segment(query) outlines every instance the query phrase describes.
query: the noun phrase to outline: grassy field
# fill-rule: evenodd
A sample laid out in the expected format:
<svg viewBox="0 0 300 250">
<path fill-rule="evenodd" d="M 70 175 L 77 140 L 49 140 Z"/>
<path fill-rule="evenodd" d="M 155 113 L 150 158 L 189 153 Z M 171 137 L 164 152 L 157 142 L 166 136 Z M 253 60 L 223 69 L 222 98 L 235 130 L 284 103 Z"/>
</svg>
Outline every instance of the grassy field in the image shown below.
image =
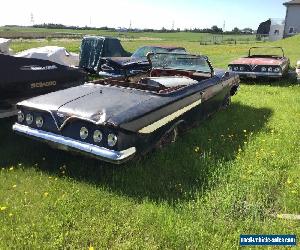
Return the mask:
<svg viewBox="0 0 300 250">
<path fill-rule="evenodd" d="M 114 166 L 98 161 L 55 150 L 37 142 L 15 135 L 10 130 L 13 120 L 0 120 L 0 249 L 14 248 L 19 249 L 87 249 L 91 247 L 100 249 L 239 249 L 239 234 L 295 234 L 300 237 L 300 221 L 283 219 L 281 214 L 300 214 L 300 126 L 300 89 L 293 79 L 278 81 L 243 82 L 229 109 L 220 112 L 183 136 L 174 144 L 162 150 L 150 154 L 138 161 L 133 161 L 121 166 Z M 196 42 L 178 40 L 159 42 L 183 46 L 192 52 L 207 54 L 217 67 L 226 67 L 230 60 L 246 54 L 248 45 L 231 45 L 201 46 Z M 60 44 L 73 51 L 78 51 L 79 40 L 66 41 L 59 40 L 43 41 L 14 41 L 12 48 L 16 51 L 34 46 L 50 44 Z M 293 64 L 300 58 L 300 36 L 273 43 L 284 47 Z M 157 43 L 157 41 L 141 40 L 139 41 L 124 41 L 125 48 L 132 51 L 140 45 Z"/>
<path fill-rule="evenodd" d="M 85 35 L 91 35 L 110 36 L 117 37 L 123 40 L 145 40 L 168 41 L 168 42 L 173 41 L 177 42 L 178 40 L 188 42 L 196 42 L 204 44 L 211 44 L 246 43 L 250 43 L 256 40 L 256 35 L 232 35 L 228 34 L 224 35 L 216 34 L 203 33 L 181 32 L 168 33 L 142 32 L 121 32 L 105 30 L 83 30 L 61 29 L 53 29 L 25 27 L 22 28 L 18 27 L 0 27 L 0 37 L 16 39 L 18 38 L 33 39 L 42 38 L 46 39 L 61 38 L 69 39 L 72 38 L 76 39 L 81 39 Z"/>
</svg>

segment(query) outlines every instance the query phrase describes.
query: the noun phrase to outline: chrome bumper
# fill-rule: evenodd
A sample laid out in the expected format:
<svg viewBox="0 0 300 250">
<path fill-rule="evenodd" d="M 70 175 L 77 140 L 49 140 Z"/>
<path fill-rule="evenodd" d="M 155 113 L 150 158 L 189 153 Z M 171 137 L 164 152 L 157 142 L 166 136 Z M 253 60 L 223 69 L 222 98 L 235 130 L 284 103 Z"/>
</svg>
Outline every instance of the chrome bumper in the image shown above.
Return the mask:
<svg viewBox="0 0 300 250">
<path fill-rule="evenodd" d="M 283 76 L 283 74 L 281 73 L 275 73 L 271 72 L 273 73 L 265 72 L 247 72 L 231 71 L 237 74 L 241 77 L 247 77 L 251 78 L 260 77 L 271 77 L 278 78 Z"/>
<path fill-rule="evenodd" d="M 128 160 L 134 156 L 136 152 L 136 148 L 134 147 L 121 151 L 116 151 L 90 144 L 79 141 L 59 135 L 53 133 L 42 131 L 37 129 L 31 128 L 27 126 L 16 123 L 13 126 L 13 130 L 21 134 L 43 141 L 52 145 L 56 148 L 63 150 L 79 151 L 80 152 L 88 155 L 92 157 L 106 161 L 111 163 L 118 164 L 122 163 Z"/>
</svg>

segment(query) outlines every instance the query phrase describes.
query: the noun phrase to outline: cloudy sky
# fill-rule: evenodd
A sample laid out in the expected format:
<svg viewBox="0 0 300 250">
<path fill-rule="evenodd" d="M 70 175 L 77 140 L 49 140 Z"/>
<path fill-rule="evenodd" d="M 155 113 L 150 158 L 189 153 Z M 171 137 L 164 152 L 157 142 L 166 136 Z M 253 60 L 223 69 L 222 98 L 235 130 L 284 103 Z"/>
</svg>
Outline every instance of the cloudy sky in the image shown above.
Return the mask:
<svg viewBox="0 0 300 250">
<path fill-rule="evenodd" d="M 1 2 L 0 26 L 12 24 L 25 25 L 30 25 L 31 13 L 33 13 L 34 24 L 47 23 L 61 23 L 66 25 L 85 26 L 85 25 L 99 27 L 103 26 L 116 27 L 129 27 L 131 20 L 132 28 L 154 28 L 159 29 L 163 27 L 167 28 L 171 28 L 174 21 L 175 28 L 204 28 L 216 25 L 222 28 L 225 20 L 225 30 L 230 30 L 236 27 L 243 28 L 248 27 L 256 29 L 260 22 L 267 20 L 269 18 L 285 18 L 285 8 L 282 4 L 287 1 L 283 0 L 187 0 L 103 0 L 87 0 L 83 1 L 65 0 L 52 0 L 48 1 L 40 0 L 10 0 Z"/>
</svg>

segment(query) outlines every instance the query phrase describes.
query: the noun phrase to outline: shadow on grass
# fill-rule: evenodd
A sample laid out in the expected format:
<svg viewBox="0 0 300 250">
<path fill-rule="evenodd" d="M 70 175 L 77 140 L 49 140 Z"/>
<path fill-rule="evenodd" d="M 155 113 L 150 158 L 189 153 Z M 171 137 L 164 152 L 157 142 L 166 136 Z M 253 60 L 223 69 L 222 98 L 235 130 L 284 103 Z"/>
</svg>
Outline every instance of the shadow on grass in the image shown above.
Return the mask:
<svg viewBox="0 0 300 250">
<path fill-rule="evenodd" d="M 83 181 L 111 191 L 120 195 L 124 195 L 140 201 L 146 198 L 152 201 L 174 204 L 178 200 L 189 200 L 194 198 L 196 192 L 205 193 L 208 189 L 217 184 L 215 176 L 225 174 L 231 165 L 231 160 L 235 159 L 239 150 L 243 150 L 245 146 L 245 141 L 250 140 L 252 136 L 264 129 L 266 123 L 272 114 L 270 109 L 263 108 L 259 109 L 235 103 L 230 106 L 228 110 L 220 112 L 179 138 L 178 142 L 162 150 L 150 154 L 138 161 L 133 161 L 120 166 L 116 166 L 95 160 L 53 149 L 44 144 L 13 134 L 10 128 L 13 121 L 0 121 L 0 149 L 0 167 L 18 166 L 24 168 L 35 168 L 39 171 L 43 171 L 53 175 L 69 177 L 79 181 Z"/>
<path fill-rule="evenodd" d="M 297 81 L 297 78 L 293 76 L 290 76 L 280 79 L 265 78 L 249 79 L 241 79 L 242 84 L 249 85 L 254 85 L 267 86 L 282 87 L 286 87 L 293 86 L 299 84 Z"/>
</svg>

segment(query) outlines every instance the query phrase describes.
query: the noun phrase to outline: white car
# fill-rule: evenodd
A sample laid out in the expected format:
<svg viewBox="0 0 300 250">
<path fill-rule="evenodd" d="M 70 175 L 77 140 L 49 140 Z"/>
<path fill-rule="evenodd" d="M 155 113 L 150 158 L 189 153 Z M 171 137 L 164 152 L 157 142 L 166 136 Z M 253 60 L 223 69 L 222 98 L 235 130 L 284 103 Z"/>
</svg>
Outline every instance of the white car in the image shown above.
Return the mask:
<svg viewBox="0 0 300 250">
<path fill-rule="evenodd" d="M 78 54 L 67 51 L 66 48 L 62 47 L 54 46 L 44 46 L 46 47 L 41 47 L 29 49 L 18 53 L 14 55 L 15 57 L 34 58 L 38 59 L 47 60 L 63 65 L 73 67 L 77 67 L 79 64 L 79 56 Z"/>
<path fill-rule="evenodd" d="M 300 80 L 300 61 L 298 61 L 297 64 L 296 68 L 297 78 L 299 82 Z"/>
</svg>

